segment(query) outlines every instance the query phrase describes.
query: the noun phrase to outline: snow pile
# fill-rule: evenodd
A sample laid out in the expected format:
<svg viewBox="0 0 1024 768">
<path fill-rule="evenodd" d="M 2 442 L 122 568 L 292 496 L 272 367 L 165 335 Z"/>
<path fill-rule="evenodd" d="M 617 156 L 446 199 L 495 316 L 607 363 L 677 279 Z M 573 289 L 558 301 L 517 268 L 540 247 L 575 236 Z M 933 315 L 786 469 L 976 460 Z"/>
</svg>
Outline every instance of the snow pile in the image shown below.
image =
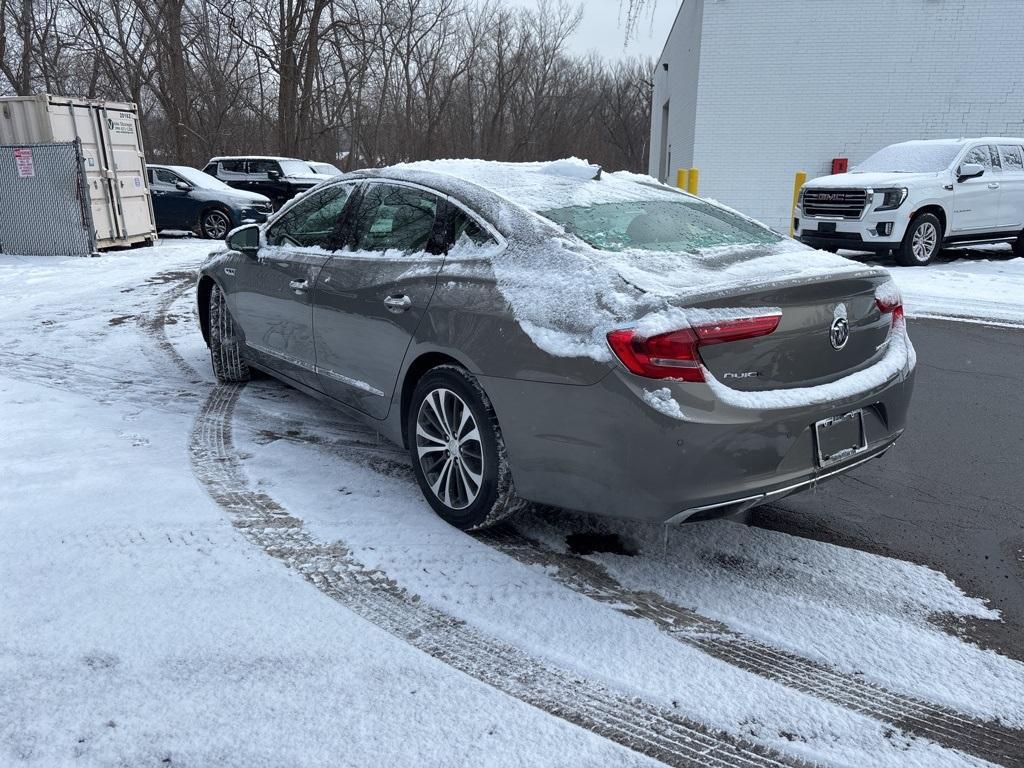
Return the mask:
<svg viewBox="0 0 1024 768">
<path fill-rule="evenodd" d="M 683 421 L 688 420 L 677 401 L 672 397 L 672 391 L 666 387 L 657 390 L 651 391 L 644 390 L 643 395 L 644 401 L 653 408 L 664 415 Z"/>
<path fill-rule="evenodd" d="M 992 259 L 960 259 L 946 263 L 935 263 L 925 268 L 910 267 L 889 269 L 890 273 L 901 291 L 907 315 L 913 317 L 974 321 L 1024 326 L 1024 258 L 997 258 L 1003 254 L 1009 255 L 1008 250 L 991 250 Z"/>
<path fill-rule="evenodd" d="M 608 330 L 696 301 L 784 281 L 816 280 L 835 274 L 881 274 L 878 270 L 780 238 L 777 244 L 720 248 L 694 253 L 661 253 L 642 250 L 597 251 L 538 213 L 571 206 L 663 200 L 693 200 L 688 196 L 651 178 L 629 173 L 604 173 L 599 180 L 591 178 L 596 167 L 574 158 L 550 163 L 504 163 L 476 160 L 423 161 L 348 175 L 348 179 L 372 175 L 417 181 L 451 195 L 482 215 L 507 239 L 507 246 L 491 257 L 496 283 L 522 328 L 541 349 L 560 357 L 587 357 L 604 362 L 612 359 L 604 339 Z"/>
</svg>

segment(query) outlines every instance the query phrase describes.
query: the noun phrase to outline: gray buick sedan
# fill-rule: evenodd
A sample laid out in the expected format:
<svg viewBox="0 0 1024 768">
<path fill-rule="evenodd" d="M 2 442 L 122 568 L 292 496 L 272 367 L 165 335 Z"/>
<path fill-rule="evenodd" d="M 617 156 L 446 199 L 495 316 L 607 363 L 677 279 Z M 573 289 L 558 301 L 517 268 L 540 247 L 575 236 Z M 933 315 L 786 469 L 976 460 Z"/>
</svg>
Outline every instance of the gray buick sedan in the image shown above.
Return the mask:
<svg viewBox="0 0 1024 768">
<path fill-rule="evenodd" d="M 239 227 L 202 266 L 198 289 L 198 312 L 217 378 L 223 382 L 246 381 L 255 368 L 366 421 L 409 451 L 414 473 L 429 504 L 443 519 L 465 530 L 491 525 L 528 502 L 626 518 L 672 523 L 730 514 L 808 487 L 884 454 L 903 433 L 913 381 L 915 352 L 907 336 L 900 297 L 887 273 L 798 244 L 733 211 L 634 174 L 611 173 L 576 159 L 545 163 L 514 164 L 466 160 L 424 162 L 345 174 L 296 198 L 264 224 Z"/>
</svg>

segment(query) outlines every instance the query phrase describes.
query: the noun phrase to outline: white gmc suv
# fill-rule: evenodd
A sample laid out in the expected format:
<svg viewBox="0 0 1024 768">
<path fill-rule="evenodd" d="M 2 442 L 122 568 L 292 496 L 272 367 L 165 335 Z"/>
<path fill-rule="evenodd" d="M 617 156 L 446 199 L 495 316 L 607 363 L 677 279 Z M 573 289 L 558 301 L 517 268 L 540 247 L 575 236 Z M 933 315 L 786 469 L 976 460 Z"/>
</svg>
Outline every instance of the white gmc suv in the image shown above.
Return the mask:
<svg viewBox="0 0 1024 768">
<path fill-rule="evenodd" d="M 894 144 L 879 151 L 847 173 L 814 179 L 802 187 L 794 217 L 795 234 L 804 244 L 831 251 L 842 249 L 894 253 L 896 260 L 904 266 L 925 266 L 945 246 L 1011 241 L 1016 255 L 1024 255 L 1024 138 L 982 138 L 976 139 L 917 141 Z"/>
</svg>

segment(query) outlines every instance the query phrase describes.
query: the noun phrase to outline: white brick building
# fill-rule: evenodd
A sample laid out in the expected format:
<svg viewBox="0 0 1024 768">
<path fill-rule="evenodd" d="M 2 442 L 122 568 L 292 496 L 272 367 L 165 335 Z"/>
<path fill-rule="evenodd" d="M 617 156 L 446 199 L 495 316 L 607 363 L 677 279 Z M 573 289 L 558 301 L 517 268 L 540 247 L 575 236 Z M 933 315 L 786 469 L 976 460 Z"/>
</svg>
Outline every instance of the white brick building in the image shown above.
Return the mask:
<svg viewBox="0 0 1024 768">
<path fill-rule="evenodd" d="M 674 182 L 676 168 L 697 167 L 701 173 L 700 194 L 731 205 L 781 230 L 787 230 L 794 174 L 802 169 L 812 178 L 830 173 L 833 158 L 849 158 L 851 167 L 885 145 L 909 139 L 993 135 L 1024 136 L 1024 0 L 684 0 L 654 74 L 650 174 Z"/>
</svg>

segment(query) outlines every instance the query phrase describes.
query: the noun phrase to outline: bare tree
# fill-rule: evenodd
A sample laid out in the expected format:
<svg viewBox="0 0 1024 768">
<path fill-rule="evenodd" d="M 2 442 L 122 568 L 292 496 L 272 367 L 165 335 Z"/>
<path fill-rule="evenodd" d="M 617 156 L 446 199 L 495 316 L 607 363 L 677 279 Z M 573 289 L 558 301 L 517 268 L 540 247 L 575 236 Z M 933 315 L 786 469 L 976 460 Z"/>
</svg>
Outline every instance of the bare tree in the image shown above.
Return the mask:
<svg viewBox="0 0 1024 768">
<path fill-rule="evenodd" d="M 542 0 L 536 9 L 514 8 L 495 0 L 0 0 L 0 93 L 25 94 L 45 90 L 138 103 L 149 155 L 154 159 L 199 164 L 211 155 L 225 153 L 274 153 L 334 160 L 348 153 L 345 165 L 353 167 L 445 156 L 476 156 L 493 159 L 532 160 L 576 154 L 609 167 L 645 168 L 647 148 L 650 62 L 636 60 L 617 64 L 566 53 L 567 41 L 580 22 L 581 8 L 564 0 Z"/>
</svg>

